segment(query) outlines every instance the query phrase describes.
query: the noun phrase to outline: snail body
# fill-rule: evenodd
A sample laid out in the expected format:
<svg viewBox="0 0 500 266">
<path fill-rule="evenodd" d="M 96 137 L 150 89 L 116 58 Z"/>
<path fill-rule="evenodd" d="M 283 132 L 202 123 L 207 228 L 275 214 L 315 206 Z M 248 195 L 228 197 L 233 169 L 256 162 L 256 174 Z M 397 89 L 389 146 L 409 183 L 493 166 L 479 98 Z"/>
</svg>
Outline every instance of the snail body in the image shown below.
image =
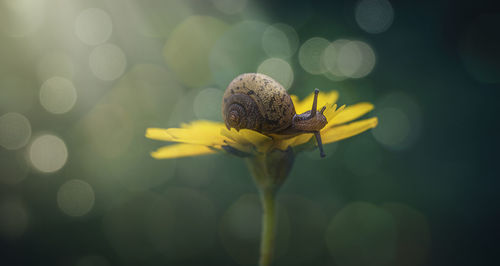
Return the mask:
<svg viewBox="0 0 500 266">
<path fill-rule="evenodd" d="M 315 89 L 315 96 L 312 109 L 302 114 L 296 114 L 292 99 L 282 85 L 270 77 L 263 74 L 255 73 L 246 73 L 235 78 L 228 86 L 223 96 L 222 113 L 225 124 L 228 129 L 233 128 L 237 130 L 244 129 L 251 129 L 267 135 L 296 135 L 306 133 L 314 133 L 320 149 L 321 156 L 324 157 L 321 141 L 321 137 L 319 131 L 327 124 L 327 120 L 323 113 L 325 106 L 317 112 L 317 97 L 320 90 Z"/>
</svg>

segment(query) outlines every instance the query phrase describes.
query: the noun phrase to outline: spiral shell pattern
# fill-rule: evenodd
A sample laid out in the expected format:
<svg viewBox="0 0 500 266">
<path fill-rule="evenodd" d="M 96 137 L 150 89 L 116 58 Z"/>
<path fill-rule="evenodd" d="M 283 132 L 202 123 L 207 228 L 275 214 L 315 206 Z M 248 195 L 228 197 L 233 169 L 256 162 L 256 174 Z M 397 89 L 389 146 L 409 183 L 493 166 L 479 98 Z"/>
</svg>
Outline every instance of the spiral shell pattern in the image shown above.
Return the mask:
<svg viewBox="0 0 500 266">
<path fill-rule="evenodd" d="M 276 133 L 289 128 L 292 124 L 293 117 L 296 113 L 292 100 L 283 86 L 270 77 L 263 74 L 253 73 L 246 73 L 235 78 L 228 86 L 223 96 L 222 113 L 224 121 L 228 128 L 235 128 L 238 130 L 243 128 L 255 130 L 265 134 L 270 133 Z"/>
</svg>

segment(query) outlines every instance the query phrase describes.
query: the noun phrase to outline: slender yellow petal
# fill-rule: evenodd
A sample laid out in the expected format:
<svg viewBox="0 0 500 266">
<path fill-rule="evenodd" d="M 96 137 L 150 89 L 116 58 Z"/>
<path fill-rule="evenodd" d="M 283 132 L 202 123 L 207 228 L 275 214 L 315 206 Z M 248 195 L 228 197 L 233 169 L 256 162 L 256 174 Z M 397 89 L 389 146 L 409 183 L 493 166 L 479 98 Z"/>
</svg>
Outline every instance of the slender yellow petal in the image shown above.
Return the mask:
<svg viewBox="0 0 500 266">
<path fill-rule="evenodd" d="M 331 118 L 330 117 L 335 113 L 337 109 L 337 105 L 335 104 L 331 105 L 329 103 L 326 107 L 325 112 L 324 110 L 323 114 L 327 119 L 328 122 Z"/>
<path fill-rule="evenodd" d="M 294 104 L 295 107 L 297 103 L 298 104 L 300 101 L 298 96 L 291 94 L 290 95 L 290 96 L 292 100 L 292 101 Z"/>
<path fill-rule="evenodd" d="M 247 153 L 251 153 L 257 150 L 260 152 L 271 143 L 271 138 L 253 130 L 243 129 L 236 131 L 233 127 L 230 131 L 223 127 L 220 132 L 221 135 L 227 138 L 225 142 L 226 144 L 231 146 L 239 150 Z M 269 144 L 266 144 L 267 141 Z"/>
<path fill-rule="evenodd" d="M 273 147 L 274 148 L 285 151 L 285 150 L 295 142 L 295 137 L 286 139 L 275 140 Z"/>
<path fill-rule="evenodd" d="M 248 141 L 234 129 L 228 130 L 225 128 L 220 130 L 220 134 L 228 139 L 224 142 L 224 145 L 228 145 L 238 150 L 242 151 L 246 153 L 253 153 L 254 150 L 250 142 Z"/>
<path fill-rule="evenodd" d="M 174 139 L 171 135 L 167 133 L 167 129 L 157 128 L 148 128 L 146 131 L 146 137 L 151 139 L 165 141 L 174 141 Z"/>
<path fill-rule="evenodd" d="M 185 144 L 175 144 L 173 145 L 165 146 L 151 153 L 151 156 L 157 159 L 163 159 L 176 158 L 190 156 L 195 156 L 200 155 L 211 154 L 217 151 L 206 146 L 201 145 Z"/>
<path fill-rule="evenodd" d="M 356 119 L 371 111 L 374 107 L 372 103 L 363 102 L 365 103 L 358 103 L 347 107 L 341 112 L 332 119 L 330 120 L 328 125 L 331 127 L 332 126 L 342 124 Z"/>
<path fill-rule="evenodd" d="M 336 116 L 341 113 L 345 109 L 345 105 L 340 106 L 342 107 L 336 108 L 337 106 L 336 104 L 331 107 L 326 109 L 324 113 L 324 115 L 327 119 L 328 123 L 326 127 L 326 128 L 333 124 L 330 122 L 333 121 Z"/>
<path fill-rule="evenodd" d="M 241 129 L 239 132 L 243 137 L 255 147 L 256 147 L 259 152 L 266 152 L 272 143 L 272 138 L 268 136 L 262 134 L 256 131 L 252 130 Z"/>
<path fill-rule="evenodd" d="M 271 138 L 256 131 L 252 130 L 243 129 L 239 131 L 239 132 L 245 139 L 251 143 L 256 146 L 266 142 L 271 141 Z"/>
<path fill-rule="evenodd" d="M 157 129 L 148 129 L 146 133 L 146 137 L 159 140 L 178 142 L 184 143 L 210 146 L 223 145 L 226 138 L 220 134 L 221 129 L 226 128 L 223 123 L 199 120 L 201 121 L 195 121 L 189 124 L 183 124 L 181 128 Z"/>
<path fill-rule="evenodd" d="M 222 129 L 221 129 L 219 134 L 220 134 L 228 139 L 228 141 L 242 144 L 247 145 L 251 145 L 251 142 L 250 142 L 241 134 L 233 128 L 230 129 L 232 130 L 226 130 L 228 129 L 224 128 Z"/>
<path fill-rule="evenodd" d="M 274 134 L 270 134 L 272 140 L 269 146 L 270 150 L 275 149 L 286 150 L 286 149 L 290 144 L 294 142 L 293 138 L 294 139 L 296 136 L 297 135 L 288 135 Z"/>
<path fill-rule="evenodd" d="M 314 97 L 314 93 L 311 93 L 310 95 L 303 100 L 299 102 L 297 97 L 292 97 L 292 102 L 293 100 L 296 112 L 296 113 L 300 114 L 305 112 L 311 110 L 312 105 Z M 317 108 L 320 109 L 324 106 L 328 104 L 335 104 L 338 98 L 338 92 L 336 91 L 332 91 L 324 93 L 320 91 L 320 92 L 318 96 Z"/>
<path fill-rule="evenodd" d="M 302 134 L 294 138 L 294 142 L 290 145 L 293 146 L 297 146 L 305 143 L 309 141 L 313 136 L 313 134 L 312 134 L 306 133 L 308 134 Z"/>
<path fill-rule="evenodd" d="M 292 147 L 300 145 L 305 143 L 309 141 L 309 140 L 313 135 L 314 134 L 305 133 L 307 134 L 302 134 L 295 136 L 287 138 L 275 138 L 274 140 L 274 144 L 272 147 L 277 149 L 284 150 L 288 149 L 289 146 L 293 146 Z"/>
<path fill-rule="evenodd" d="M 324 144 L 333 142 L 348 138 L 361 133 L 376 126 L 379 120 L 375 117 L 355 122 L 340 126 L 332 127 L 322 132 L 322 140 Z"/>
</svg>

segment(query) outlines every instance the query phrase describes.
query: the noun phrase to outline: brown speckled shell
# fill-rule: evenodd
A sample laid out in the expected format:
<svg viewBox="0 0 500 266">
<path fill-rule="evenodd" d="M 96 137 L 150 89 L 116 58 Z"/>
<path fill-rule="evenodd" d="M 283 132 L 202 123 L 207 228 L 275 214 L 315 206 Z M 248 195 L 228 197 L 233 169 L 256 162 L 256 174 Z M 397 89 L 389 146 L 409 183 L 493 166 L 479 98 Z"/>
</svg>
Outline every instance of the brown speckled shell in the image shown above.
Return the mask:
<svg viewBox="0 0 500 266">
<path fill-rule="evenodd" d="M 249 101 L 254 101 L 258 109 L 261 116 L 257 118 L 256 124 L 253 129 L 265 134 L 268 133 L 276 133 L 285 129 L 291 126 L 293 118 L 296 113 L 292 100 L 282 85 L 267 75 L 255 73 L 246 73 L 235 78 L 228 86 L 224 94 L 223 99 L 222 112 L 224 121 L 226 121 L 227 111 L 228 107 L 236 101 L 241 101 L 242 98 Z M 248 96 L 243 98 L 242 95 Z M 234 96 L 239 94 L 236 98 Z"/>
</svg>

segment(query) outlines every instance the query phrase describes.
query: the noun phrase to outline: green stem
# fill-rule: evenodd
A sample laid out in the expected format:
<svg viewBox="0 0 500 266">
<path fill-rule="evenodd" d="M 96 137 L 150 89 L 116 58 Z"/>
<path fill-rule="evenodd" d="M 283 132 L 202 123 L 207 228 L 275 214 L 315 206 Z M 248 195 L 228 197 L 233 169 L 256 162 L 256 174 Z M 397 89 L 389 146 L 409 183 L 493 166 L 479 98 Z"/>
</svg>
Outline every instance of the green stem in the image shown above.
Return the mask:
<svg viewBox="0 0 500 266">
<path fill-rule="evenodd" d="M 275 150 L 248 158 L 246 161 L 250 171 L 259 190 L 263 213 L 262 220 L 262 228 L 259 266 L 270 266 L 274 255 L 275 235 L 276 222 L 275 203 L 275 197 L 281 185 L 285 180 L 288 175 L 293 164 L 295 154 L 291 148 L 285 151 Z"/>
<path fill-rule="evenodd" d="M 275 190 L 271 188 L 260 189 L 260 197 L 263 210 L 261 238 L 260 255 L 259 266 L 267 266 L 271 265 L 273 257 L 275 240 L 276 217 L 275 212 Z"/>
</svg>

